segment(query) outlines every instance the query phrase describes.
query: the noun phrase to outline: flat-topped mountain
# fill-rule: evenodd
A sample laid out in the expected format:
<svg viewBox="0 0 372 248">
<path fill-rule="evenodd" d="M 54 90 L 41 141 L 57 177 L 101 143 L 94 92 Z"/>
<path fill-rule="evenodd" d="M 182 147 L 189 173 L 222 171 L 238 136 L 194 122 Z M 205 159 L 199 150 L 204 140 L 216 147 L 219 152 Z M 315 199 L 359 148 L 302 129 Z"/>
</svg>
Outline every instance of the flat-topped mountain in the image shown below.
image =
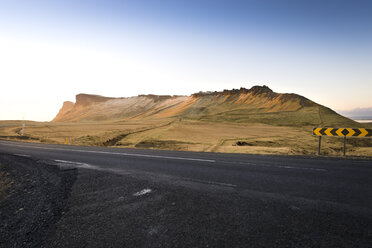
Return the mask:
<svg viewBox="0 0 372 248">
<path fill-rule="evenodd" d="M 77 94 L 75 103 L 69 102 L 65 102 L 57 115 L 52 121 L 57 122 L 108 121 L 119 120 L 138 120 L 172 118 L 182 118 L 216 122 L 233 122 L 264 123 L 275 125 L 288 125 L 292 126 L 315 125 L 348 125 L 357 126 L 357 123 L 336 113 L 332 110 L 316 103 L 302 96 L 295 94 L 286 94 L 276 93 L 266 86 L 255 86 L 250 89 L 242 88 L 238 89 L 210 92 L 201 92 L 186 96 L 152 95 L 141 95 L 132 97 L 120 98 L 103 97 L 103 96 L 84 94 Z"/>
</svg>

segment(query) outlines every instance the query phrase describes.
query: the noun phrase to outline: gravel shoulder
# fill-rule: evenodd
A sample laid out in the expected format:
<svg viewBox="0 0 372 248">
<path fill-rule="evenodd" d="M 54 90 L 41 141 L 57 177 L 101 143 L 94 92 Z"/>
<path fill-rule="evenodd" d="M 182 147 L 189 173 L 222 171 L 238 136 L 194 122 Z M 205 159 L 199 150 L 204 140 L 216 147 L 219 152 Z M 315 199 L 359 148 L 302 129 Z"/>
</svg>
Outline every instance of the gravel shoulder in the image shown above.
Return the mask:
<svg viewBox="0 0 372 248">
<path fill-rule="evenodd" d="M 39 161 L 24 157 L 2 154 L 0 154 L 0 159 L 3 191 L 0 203 L 0 247 L 40 247 L 43 241 L 45 241 L 49 235 L 53 235 L 55 228 L 55 224 L 59 220 L 66 205 L 66 201 L 70 192 L 71 187 L 76 178 L 77 170 L 62 171 L 58 167 Z"/>
</svg>

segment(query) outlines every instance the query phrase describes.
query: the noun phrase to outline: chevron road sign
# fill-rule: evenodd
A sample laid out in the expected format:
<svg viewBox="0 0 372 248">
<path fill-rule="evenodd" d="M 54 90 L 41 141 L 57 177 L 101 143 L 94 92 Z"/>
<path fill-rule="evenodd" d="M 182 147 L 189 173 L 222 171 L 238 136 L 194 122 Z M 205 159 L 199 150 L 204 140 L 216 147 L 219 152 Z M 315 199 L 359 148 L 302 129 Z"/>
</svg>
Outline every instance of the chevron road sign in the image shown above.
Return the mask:
<svg viewBox="0 0 372 248">
<path fill-rule="evenodd" d="M 321 143 L 321 137 L 324 136 L 343 137 L 344 139 L 344 143 L 343 152 L 345 157 L 346 155 L 346 138 L 349 137 L 363 137 L 372 138 L 372 129 L 358 128 L 314 128 L 313 131 L 313 135 L 319 137 L 318 155 L 320 155 Z"/>
<path fill-rule="evenodd" d="M 372 137 L 372 129 L 358 128 L 314 128 L 313 131 L 313 135 L 317 136 L 321 136 L 350 137 Z"/>
</svg>

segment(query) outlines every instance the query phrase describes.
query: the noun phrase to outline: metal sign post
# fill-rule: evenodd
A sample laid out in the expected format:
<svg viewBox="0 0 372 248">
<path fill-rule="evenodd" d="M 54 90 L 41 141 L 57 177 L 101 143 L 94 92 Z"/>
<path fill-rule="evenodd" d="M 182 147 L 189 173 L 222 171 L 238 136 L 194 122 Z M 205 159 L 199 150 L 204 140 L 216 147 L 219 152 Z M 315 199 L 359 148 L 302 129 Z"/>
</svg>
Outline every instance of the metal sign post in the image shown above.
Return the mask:
<svg viewBox="0 0 372 248">
<path fill-rule="evenodd" d="M 319 143 L 318 150 L 318 154 L 320 157 L 321 149 L 321 136 L 319 136 Z"/>
<path fill-rule="evenodd" d="M 22 123 L 21 136 L 23 136 L 24 135 L 25 123 L 24 119 L 23 117 Z"/>
<path fill-rule="evenodd" d="M 343 153 L 344 153 L 343 155 L 345 158 L 346 154 L 346 136 L 344 136 L 344 146 Z"/>
</svg>

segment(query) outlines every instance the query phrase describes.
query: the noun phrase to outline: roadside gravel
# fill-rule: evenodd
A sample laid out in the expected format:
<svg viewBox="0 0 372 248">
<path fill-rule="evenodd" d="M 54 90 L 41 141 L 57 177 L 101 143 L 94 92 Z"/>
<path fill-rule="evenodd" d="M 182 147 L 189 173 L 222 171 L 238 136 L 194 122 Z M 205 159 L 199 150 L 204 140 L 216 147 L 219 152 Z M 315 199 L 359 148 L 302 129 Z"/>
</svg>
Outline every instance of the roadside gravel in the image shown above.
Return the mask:
<svg viewBox="0 0 372 248">
<path fill-rule="evenodd" d="M 0 204 L 0 247 L 40 247 L 42 243 L 47 237 L 53 233 L 55 224 L 60 218 L 70 191 L 70 189 L 76 177 L 77 170 L 62 171 L 56 166 L 24 157 L 10 155 L 0 154 L 0 162 L 3 175 L 5 189 Z"/>
</svg>

